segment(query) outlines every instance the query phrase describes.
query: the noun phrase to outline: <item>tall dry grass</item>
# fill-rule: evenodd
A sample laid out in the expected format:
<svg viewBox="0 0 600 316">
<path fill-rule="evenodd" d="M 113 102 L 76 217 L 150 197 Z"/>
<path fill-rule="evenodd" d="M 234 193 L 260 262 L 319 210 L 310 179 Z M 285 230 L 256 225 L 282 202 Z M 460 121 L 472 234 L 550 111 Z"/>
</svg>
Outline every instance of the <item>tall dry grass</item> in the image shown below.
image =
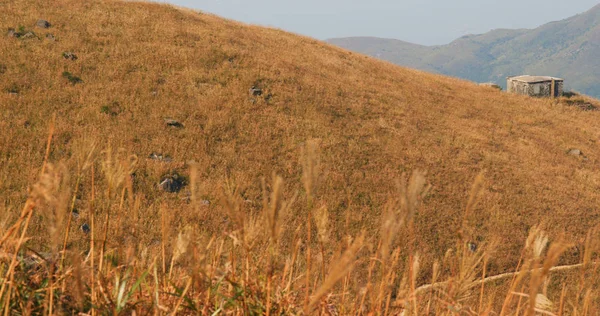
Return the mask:
<svg viewBox="0 0 600 316">
<path fill-rule="evenodd" d="M 302 186 L 288 199 L 284 193 L 283 178 L 274 174 L 270 181 L 262 180 L 263 201 L 260 212 L 249 212 L 234 180 L 226 181 L 219 189 L 222 216 L 230 222 L 226 230 L 213 234 L 201 229 L 203 222 L 178 227 L 164 205 L 160 207 L 162 233 L 158 245 L 109 242 L 109 232 L 118 237 L 130 221 L 134 227 L 140 224 L 131 215 L 145 212 L 123 207 L 127 205 L 135 207 L 138 193 L 131 189 L 128 175 L 135 173 L 135 158 L 110 150 L 98 152 L 92 144 L 77 170 L 70 171 L 45 159 L 38 182 L 34 184 L 20 216 L 3 234 L 0 246 L 2 252 L 0 301 L 4 314 L 220 314 L 313 314 L 336 315 L 374 314 L 429 315 L 595 315 L 598 311 L 598 262 L 594 261 L 598 248 L 596 230 L 589 232 L 581 264 L 558 265 L 560 256 L 572 246 L 560 241 L 551 242 L 542 225 L 532 228 L 514 272 L 495 275 L 486 275 L 487 264 L 494 255 L 493 244 L 471 245 L 464 232 L 469 231 L 468 220 L 455 229 L 461 237 L 440 261 L 429 267 L 422 265 L 416 242 L 414 215 L 420 210 L 430 189 L 425 173 L 416 171 L 398 180 L 396 194 L 390 196 L 377 234 L 367 234 L 367 226 L 359 235 L 347 235 L 336 241 L 332 240 L 327 201 L 322 199 L 319 184 L 325 180 L 320 171 L 317 142 L 310 141 L 302 148 L 301 161 L 303 168 Z M 82 177 L 81 173 L 88 173 L 92 179 L 90 191 L 90 236 L 86 247 L 63 247 L 74 239 L 68 225 L 73 197 L 78 194 L 68 184 L 69 176 Z M 34 215 L 43 217 L 44 224 L 49 230 L 51 253 L 38 253 L 26 245 L 30 235 L 35 235 L 29 225 Z M 481 174 L 474 182 L 464 214 L 465 218 L 477 202 L 485 180 Z M 194 196 L 188 210 L 208 212 Z M 308 221 L 289 223 L 293 213 L 303 213 Z M 423 269 L 433 269 L 428 280 L 421 279 Z M 199 181 L 193 161 L 190 178 Z M 96 184 L 106 181 L 105 192 L 98 191 Z M 48 144 L 50 149 L 53 133 L 51 128 Z M 299 191 L 307 194 L 299 199 Z"/>
<path fill-rule="evenodd" d="M 596 314 L 598 279 L 596 275 L 598 201 L 598 111 L 583 111 L 560 100 L 539 100 L 503 94 L 462 81 L 397 67 L 282 31 L 239 24 L 204 13 L 142 2 L 57 0 L 52 3 L 18 0 L 0 4 L 0 27 L 36 32 L 33 38 L 0 37 L 0 248 L 2 313 L 139 313 L 290 313 L 521 314 L 545 312 L 564 314 Z M 187 184 L 180 193 L 166 193 L 157 188 L 165 175 L 181 174 Z M 40 17 L 53 23 L 49 30 L 34 27 Z M 264 89 L 260 98 L 247 93 L 252 85 Z M 183 127 L 166 126 L 164 119 L 177 119 Z M 576 147 L 585 154 L 575 157 L 566 153 Z M 171 160 L 152 160 L 152 153 L 168 156 Z M 64 52 L 74 53 L 79 59 L 64 59 Z"/>
</svg>

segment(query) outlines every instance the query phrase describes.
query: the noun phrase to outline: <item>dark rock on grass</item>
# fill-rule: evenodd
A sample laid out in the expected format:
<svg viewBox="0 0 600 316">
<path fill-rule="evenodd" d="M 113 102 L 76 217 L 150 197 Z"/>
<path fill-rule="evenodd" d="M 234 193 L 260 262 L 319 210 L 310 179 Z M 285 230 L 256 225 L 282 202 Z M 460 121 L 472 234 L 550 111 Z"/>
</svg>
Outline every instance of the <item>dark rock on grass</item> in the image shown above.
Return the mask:
<svg viewBox="0 0 600 316">
<path fill-rule="evenodd" d="M 85 223 L 81 225 L 80 228 L 81 229 L 83 233 L 88 234 L 89 234 L 91 230 L 88 224 L 86 223 Z"/>
<path fill-rule="evenodd" d="M 8 28 L 7 35 L 9 37 L 24 39 L 38 38 L 36 34 L 35 33 L 31 31 L 26 31 L 22 26 L 18 31 L 13 28 Z"/>
<path fill-rule="evenodd" d="M 63 55 L 63 58 L 74 61 L 78 59 L 78 58 L 74 53 L 70 52 L 63 52 L 62 57 Z"/>
<path fill-rule="evenodd" d="M 36 22 L 36 26 L 42 28 L 49 28 L 51 27 L 51 23 L 46 20 L 40 19 Z"/>
<path fill-rule="evenodd" d="M 9 85 L 5 90 L 8 94 L 15 95 L 19 94 L 19 93 L 21 89 L 16 83 L 12 83 L 14 84 Z"/>
<path fill-rule="evenodd" d="M 164 191 L 167 192 L 172 193 L 176 193 L 180 191 L 185 185 L 185 180 L 179 175 L 175 173 L 176 174 L 168 175 L 162 178 L 161 182 L 159 184 L 159 188 Z"/>
<path fill-rule="evenodd" d="M 74 85 L 80 83 L 84 82 L 83 81 L 82 79 L 74 75 L 67 71 L 63 72 L 62 76 L 68 80 L 68 81 Z"/>
<path fill-rule="evenodd" d="M 472 252 L 474 253 L 476 252 L 478 247 L 476 243 L 472 242 L 468 242 L 467 245 L 468 249 Z"/>
<path fill-rule="evenodd" d="M 268 105 L 271 100 L 273 96 L 270 92 L 269 94 L 267 94 L 264 98 L 265 101 Z"/>
<path fill-rule="evenodd" d="M 7 32 L 7 36 L 10 37 L 18 38 L 21 37 L 21 34 L 17 32 L 14 28 L 9 28 Z"/>
<path fill-rule="evenodd" d="M 183 128 L 184 126 L 183 124 L 176 120 L 172 119 L 165 119 L 165 124 L 168 126 L 178 128 Z"/>
<path fill-rule="evenodd" d="M 261 96 L 262 94 L 262 89 L 259 88 L 255 86 L 252 86 L 249 90 L 250 95 L 253 96 Z"/>
</svg>

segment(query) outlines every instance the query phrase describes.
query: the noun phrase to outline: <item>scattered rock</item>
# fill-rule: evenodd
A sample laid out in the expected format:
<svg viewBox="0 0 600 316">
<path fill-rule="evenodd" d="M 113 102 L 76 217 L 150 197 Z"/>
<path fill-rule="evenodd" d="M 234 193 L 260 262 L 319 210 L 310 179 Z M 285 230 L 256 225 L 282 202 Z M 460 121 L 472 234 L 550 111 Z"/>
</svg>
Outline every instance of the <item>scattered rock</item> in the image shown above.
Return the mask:
<svg viewBox="0 0 600 316">
<path fill-rule="evenodd" d="M 179 128 L 183 128 L 184 126 L 183 124 L 178 121 L 171 119 L 165 119 L 165 124 L 168 126 Z"/>
<path fill-rule="evenodd" d="M 27 32 L 21 36 L 21 38 L 26 39 L 37 38 L 36 34 L 34 32 L 30 31 L 28 32 Z"/>
<path fill-rule="evenodd" d="M 74 85 L 80 83 L 84 82 L 83 81 L 80 77 L 74 75 L 67 71 L 63 72 L 62 76 L 68 80 L 68 81 Z"/>
<path fill-rule="evenodd" d="M 15 82 L 5 89 L 5 90 L 8 94 L 13 95 L 18 95 L 21 89 Z"/>
<path fill-rule="evenodd" d="M 63 58 L 74 61 L 78 59 L 78 58 L 74 53 L 70 52 L 63 52 L 62 57 L 63 55 Z"/>
<path fill-rule="evenodd" d="M 183 187 L 185 183 L 181 176 L 177 174 L 172 174 L 174 175 L 169 175 L 163 178 L 159 184 L 159 188 L 166 192 L 173 193 L 179 192 Z"/>
<path fill-rule="evenodd" d="M 149 159 L 168 163 L 172 162 L 172 159 L 168 156 L 153 152 L 148 157 Z"/>
<path fill-rule="evenodd" d="M 46 20 L 41 19 L 36 22 L 36 26 L 42 28 L 50 28 L 51 26 L 51 24 Z"/>
<path fill-rule="evenodd" d="M 576 148 L 572 148 L 567 151 L 568 154 L 574 156 L 583 156 L 583 154 L 581 150 Z"/>
<path fill-rule="evenodd" d="M 252 86 L 249 90 L 250 95 L 253 96 L 261 96 L 262 94 L 262 89 L 259 88 L 255 86 Z"/>
<path fill-rule="evenodd" d="M 80 226 L 81 231 L 86 234 L 89 234 L 91 230 L 88 224 L 86 223 L 85 223 Z"/>
<path fill-rule="evenodd" d="M 473 242 L 468 242 L 467 245 L 468 249 L 472 252 L 476 252 L 477 250 L 477 244 Z"/>
<path fill-rule="evenodd" d="M 50 40 L 51 41 L 56 41 L 56 39 L 54 35 L 49 33 L 47 34 L 46 35 L 46 39 Z"/>
<path fill-rule="evenodd" d="M 9 37 L 19 38 L 21 35 L 21 34 L 17 32 L 14 28 L 9 28 L 7 34 L 8 38 Z"/>
<path fill-rule="evenodd" d="M 264 101 L 265 100 L 268 105 L 271 100 L 273 96 L 271 93 L 269 93 L 264 97 Z"/>
<path fill-rule="evenodd" d="M 200 204 L 204 206 L 209 206 L 211 204 L 209 200 L 202 200 L 201 199 Z"/>
<path fill-rule="evenodd" d="M 71 214 L 73 218 L 73 219 L 78 220 L 80 217 L 79 211 L 76 209 L 74 209 L 71 213 Z"/>
</svg>

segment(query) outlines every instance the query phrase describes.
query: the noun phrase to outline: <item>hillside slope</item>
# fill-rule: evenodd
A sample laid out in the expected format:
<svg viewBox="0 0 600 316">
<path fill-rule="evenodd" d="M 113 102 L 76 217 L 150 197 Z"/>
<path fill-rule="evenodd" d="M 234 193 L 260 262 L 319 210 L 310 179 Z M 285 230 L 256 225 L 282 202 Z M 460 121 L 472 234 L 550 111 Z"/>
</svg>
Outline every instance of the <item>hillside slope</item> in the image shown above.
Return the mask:
<svg viewBox="0 0 600 316">
<path fill-rule="evenodd" d="M 464 36 L 447 45 L 427 47 L 403 42 L 402 46 L 398 47 L 398 40 L 358 37 L 352 38 L 330 39 L 330 43 L 352 50 L 390 61 L 397 64 L 467 79 L 478 82 L 494 82 L 506 87 L 505 77 L 513 75 L 526 74 L 552 75 L 565 78 L 568 87 L 589 95 L 600 97 L 600 64 L 596 56 L 600 55 L 600 4 L 588 11 L 561 21 L 549 23 L 533 30 L 495 30 L 484 34 Z"/>
<path fill-rule="evenodd" d="M 7 223 L 16 219 L 39 176 L 52 116 L 57 115 L 49 160 L 56 170 L 70 170 L 48 187 L 73 193 L 80 219 L 89 221 L 94 207 L 102 221 L 109 210 L 118 221 L 110 231 L 107 247 L 156 246 L 166 211 L 173 219 L 173 232 L 190 226 L 210 246 L 211 234 L 227 237 L 235 222 L 223 197 L 234 191 L 243 198 L 242 210 L 248 214 L 258 214 L 262 206 L 261 178 L 277 174 L 285 178 L 285 199 L 299 193 L 284 226 L 291 232 L 283 237 L 284 243 L 302 235 L 308 205 L 326 206 L 331 218 L 331 245 L 326 254 L 345 249 L 346 238 L 365 230 L 371 238 L 379 234 L 385 205 L 399 199 L 396 180 L 416 169 L 427 171 L 427 181 L 433 185 L 414 218 L 414 249 L 419 249 L 426 279 L 434 260 L 439 260 L 463 238 L 481 245 L 499 239 L 498 248 L 489 262 L 488 273 L 514 270 L 530 227 L 543 222 L 553 240 L 560 238 L 580 246 L 588 230 L 598 224 L 600 195 L 599 146 L 600 111 L 585 111 L 557 102 L 504 94 L 469 82 L 399 67 L 307 38 L 272 29 L 245 25 L 206 14 L 162 5 L 134 2 L 63 0 L 51 3 L 23 0 L 0 6 L 0 29 L 13 28 L 24 36 L 0 36 L 0 199 Z M 311 138 L 319 143 L 321 174 L 314 201 L 308 202 L 302 179 L 301 150 Z M 48 225 L 49 211 L 32 217 L 33 239 L 27 243 L 39 252 L 51 249 L 47 237 L 56 230 Z M 473 181 L 482 172 L 485 178 L 478 205 L 467 216 L 468 229 L 458 234 Z M 157 188 L 164 174 L 177 172 L 187 178 L 187 186 L 179 193 L 166 193 Z M 130 178 L 110 160 L 116 155 L 138 157 Z M 90 169 L 81 169 L 91 143 L 96 144 L 94 185 Z M 73 227 L 69 247 L 85 249 L 87 236 Z M 200 207 L 187 203 L 189 190 L 198 190 L 204 204 Z M 563 257 L 564 262 L 578 262 L 580 254 L 574 251 Z M 40 18 L 52 23 L 47 29 L 34 26 Z M 579 148 L 585 156 L 567 155 L 569 148 Z M 152 153 L 169 156 L 172 161 L 156 161 Z M 361 257 L 361 266 L 369 265 L 369 257 Z M 165 119 L 176 119 L 180 124 L 165 124 Z M 78 187 L 77 170 L 84 170 Z M 261 94 L 249 91 L 250 87 L 261 88 Z M 190 172 L 193 160 L 199 173 Z M 132 180 L 130 192 L 125 184 Z"/>
</svg>

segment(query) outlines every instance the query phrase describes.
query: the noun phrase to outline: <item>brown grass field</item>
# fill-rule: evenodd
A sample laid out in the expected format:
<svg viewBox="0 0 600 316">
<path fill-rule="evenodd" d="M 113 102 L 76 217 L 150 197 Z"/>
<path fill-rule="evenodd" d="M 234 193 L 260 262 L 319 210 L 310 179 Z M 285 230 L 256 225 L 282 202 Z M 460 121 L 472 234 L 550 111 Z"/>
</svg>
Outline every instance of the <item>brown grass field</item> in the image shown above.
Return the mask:
<svg viewBox="0 0 600 316">
<path fill-rule="evenodd" d="M 3 315 L 54 314 L 92 315 L 123 314 L 275 315 L 292 314 L 355 315 L 600 315 L 600 278 L 597 261 L 600 248 L 600 113 L 575 107 L 581 99 L 600 106 L 599 102 L 582 96 L 552 100 L 510 95 L 465 81 L 403 68 L 343 50 L 312 39 L 277 30 L 241 24 L 201 12 L 142 2 L 60 0 L 56 1 L 0 0 L 0 216 L 0 311 Z M 158 188 L 164 176 L 177 174 L 185 187 L 171 194 Z M 48 29 L 35 26 L 39 18 L 52 23 Z M 178 120 L 183 126 L 167 126 L 165 119 Z M 170 157 L 166 160 L 149 159 L 152 153 Z M 248 92 L 254 86 L 263 90 L 260 96 Z M 21 37 L 5 35 L 12 27 Z M 568 154 L 575 147 L 582 155 Z"/>
</svg>

